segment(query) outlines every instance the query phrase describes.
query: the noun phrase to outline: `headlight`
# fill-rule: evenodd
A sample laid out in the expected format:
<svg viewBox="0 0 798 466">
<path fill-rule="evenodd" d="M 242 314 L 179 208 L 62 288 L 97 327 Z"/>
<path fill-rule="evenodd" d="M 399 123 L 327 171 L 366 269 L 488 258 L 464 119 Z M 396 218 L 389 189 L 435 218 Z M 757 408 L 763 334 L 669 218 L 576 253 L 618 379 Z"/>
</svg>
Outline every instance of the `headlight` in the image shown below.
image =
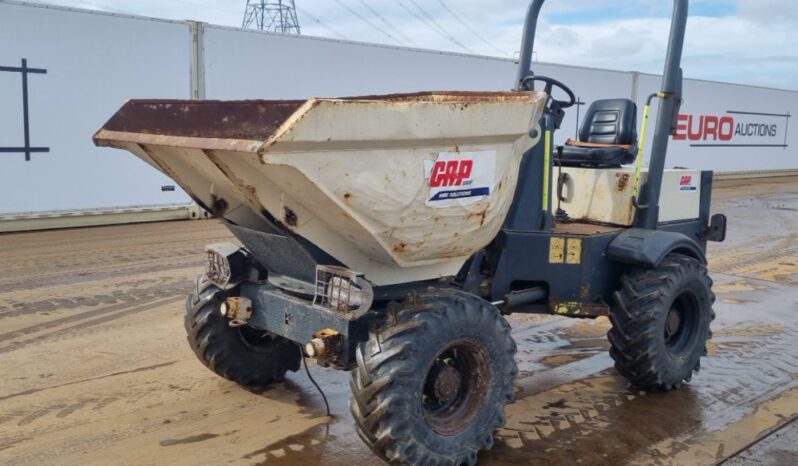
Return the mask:
<svg viewBox="0 0 798 466">
<path fill-rule="evenodd" d="M 363 291 L 352 283 L 350 280 L 334 275 L 328 283 L 327 290 L 327 297 L 332 308 L 343 311 L 349 311 L 353 308 L 360 308 L 363 303 L 362 295 Z"/>
<path fill-rule="evenodd" d="M 359 273 L 342 267 L 318 265 L 316 271 L 316 287 L 314 297 L 314 305 L 337 312 L 341 312 L 352 318 L 358 318 L 369 310 L 373 301 L 373 289 L 370 283 Z"/>
<path fill-rule="evenodd" d="M 247 256 L 244 250 L 234 244 L 228 243 L 218 243 L 206 246 L 206 273 L 209 280 L 213 283 L 222 288 L 227 288 L 235 286 L 246 277 L 247 271 L 247 266 L 246 262 Z"/>
</svg>

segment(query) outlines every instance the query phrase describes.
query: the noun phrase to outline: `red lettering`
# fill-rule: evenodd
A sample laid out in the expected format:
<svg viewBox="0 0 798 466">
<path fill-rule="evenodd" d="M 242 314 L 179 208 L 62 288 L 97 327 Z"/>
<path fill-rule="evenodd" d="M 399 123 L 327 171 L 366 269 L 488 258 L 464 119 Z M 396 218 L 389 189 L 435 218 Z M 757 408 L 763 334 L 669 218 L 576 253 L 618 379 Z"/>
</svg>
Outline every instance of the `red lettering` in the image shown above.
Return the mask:
<svg viewBox="0 0 798 466">
<path fill-rule="evenodd" d="M 687 114 L 679 114 L 677 118 L 676 130 L 673 136 L 673 140 L 686 140 L 687 122 L 689 118 Z"/>
<path fill-rule="evenodd" d="M 455 185 L 461 186 L 466 179 L 470 178 L 472 172 L 473 164 L 473 160 L 465 160 L 461 161 Z"/>
<path fill-rule="evenodd" d="M 434 188 L 438 187 L 461 186 L 465 181 L 471 177 L 473 166 L 473 160 L 465 160 L 461 161 L 454 160 L 450 161 L 438 161 L 434 163 L 430 177 L 429 186 Z"/>
<path fill-rule="evenodd" d="M 459 162 L 454 160 L 447 162 L 446 173 L 446 177 L 444 181 L 443 186 L 453 186 L 456 182 Z"/>
<path fill-rule="evenodd" d="M 693 141 L 697 141 L 702 139 L 703 132 L 704 126 L 704 116 L 700 116 L 698 128 L 697 132 L 693 133 L 693 117 L 691 114 L 688 118 L 688 136 L 689 140 Z"/>
<path fill-rule="evenodd" d="M 719 136 L 720 141 L 728 141 L 732 140 L 734 131 L 735 123 L 733 117 L 729 116 L 725 116 L 720 119 Z"/>
<path fill-rule="evenodd" d="M 698 141 L 702 140 L 729 141 L 733 140 L 735 129 L 735 119 L 731 116 L 724 116 L 706 115 L 696 116 L 684 114 L 680 114 L 677 118 L 676 128 L 672 138 L 675 140 L 683 140 Z M 694 118 L 698 120 L 696 125 L 693 124 Z"/>
<path fill-rule="evenodd" d="M 443 182 L 443 177 L 444 179 L 443 172 L 445 171 L 446 163 L 444 162 L 436 162 L 433 167 L 433 169 L 431 174 L 429 183 L 430 187 L 439 187 Z"/>
<path fill-rule="evenodd" d="M 704 116 L 703 131 L 703 140 L 708 140 L 710 136 L 716 141 L 718 140 L 718 128 L 719 120 L 717 116 Z"/>
</svg>

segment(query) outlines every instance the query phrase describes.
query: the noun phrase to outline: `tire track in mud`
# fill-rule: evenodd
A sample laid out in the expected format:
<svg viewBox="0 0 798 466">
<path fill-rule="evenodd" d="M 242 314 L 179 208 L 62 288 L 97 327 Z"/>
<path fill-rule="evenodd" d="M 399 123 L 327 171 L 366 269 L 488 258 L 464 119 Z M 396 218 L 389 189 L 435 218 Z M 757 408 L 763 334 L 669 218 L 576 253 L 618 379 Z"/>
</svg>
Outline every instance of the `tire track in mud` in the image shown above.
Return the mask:
<svg viewBox="0 0 798 466">
<path fill-rule="evenodd" d="M 96 281 L 101 279 L 135 275 L 188 268 L 200 268 L 203 264 L 201 256 L 196 250 L 191 253 L 171 261 L 166 261 L 162 259 L 152 259 L 145 261 L 141 261 L 137 264 L 131 264 L 127 267 L 114 263 L 96 264 L 86 271 L 67 270 L 63 268 L 57 272 L 44 273 L 40 272 L 31 276 L 0 284 L 0 293 L 4 293 L 22 290 L 26 290 L 50 286 L 65 285 Z M 17 271 L 17 277 L 26 275 L 21 271 Z"/>
<path fill-rule="evenodd" d="M 184 298 L 170 298 L 164 299 L 150 303 L 132 307 L 128 307 L 128 305 L 114 306 L 114 311 L 98 310 L 102 316 L 96 319 L 90 320 L 86 320 L 84 314 L 88 314 L 92 317 L 98 315 L 92 311 L 73 317 L 79 318 L 80 324 L 71 326 L 21 341 L 11 342 L 8 346 L 0 347 L 0 354 L 18 350 L 31 345 L 36 344 L 55 339 L 60 339 L 80 333 L 86 333 L 85 331 L 91 327 L 107 323 L 126 316 L 181 302 Z M 41 327 L 37 326 L 27 333 L 32 333 Z"/>
<path fill-rule="evenodd" d="M 48 313 L 60 310 L 90 307 L 106 304 L 112 305 L 104 308 L 87 311 L 78 315 L 90 314 L 87 318 L 104 311 L 111 312 L 122 306 L 163 297 L 187 294 L 193 285 L 191 280 L 179 280 L 171 283 L 160 281 L 155 285 L 147 287 L 140 287 L 122 290 L 117 289 L 109 293 L 96 294 L 87 296 L 52 298 L 38 301 L 26 302 L 20 302 L 13 300 L 7 300 L 8 306 L 0 305 L 0 320 L 24 315 Z M 70 322 L 79 316 L 75 315 L 47 321 L 29 328 L 41 328 Z M 18 333 L 26 329 L 22 329 L 0 335 L 0 341 L 12 334 Z"/>
<path fill-rule="evenodd" d="M 186 269 L 195 269 L 199 271 L 203 264 L 194 260 L 188 260 L 169 263 L 159 263 L 151 265 L 127 268 L 109 271 L 97 271 L 82 273 L 71 273 L 55 276 L 30 277 L 23 280 L 5 285 L 0 285 L 0 294 L 18 291 L 25 291 L 49 287 L 65 285 L 73 285 L 107 279 L 170 271 L 176 271 Z"/>
<path fill-rule="evenodd" d="M 69 248 L 60 248 L 56 254 L 41 253 L 34 253 L 25 257 L 22 264 L 17 256 L 0 261 L 0 265 L 8 265 L 13 264 L 24 270 L 33 270 L 48 269 L 65 265 L 76 268 L 117 261 L 122 263 L 139 260 L 158 259 L 158 255 L 162 254 L 168 257 L 176 257 L 191 253 L 195 254 L 203 250 L 204 244 L 199 241 L 174 241 L 159 243 L 135 245 L 126 245 L 118 247 L 92 247 L 88 244 L 86 248 L 77 248 L 73 246 Z"/>
<path fill-rule="evenodd" d="M 117 376 L 143 372 L 173 365 L 179 361 L 170 361 L 164 363 L 156 364 L 126 371 L 121 371 L 95 377 L 60 384 L 41 388 L 27 390 L 7 395 L 0 396 L 0 401 L 15 398 L 21 396 L 29 395 L 45 391 L 88 382 L 100 380 Z"/>
<path fill-rule="evenodd" d="M 112 394 L 93 394 L 79 395 L 68 400 L 60 400 L 47 403 L 30 410 L 15 410 L 0 414 L 0 433 L 5 426 L 10 429 L 23 427 L 24 434 L 20 432 L 20 436 L 33 434 L 40 435 L 60 430 L 66 422 L 75 423 L 69 417 L 90 410 L 92 417 L 110 406 L 120 403 L 133 404 L 150 395 L 161 390 L 161 387 L 151 387 L 144 390 L 126 390 L 116 391 Z M 19 442 L 23 440 L 10 435 L 4 439 L 0 439 L 0 450 Z M 43 421 L 48 421 L 45 425 L 41 425 Z M 86 421 L 76 421 L 81 424 Z"/>
<path fill-rule="evenodd" d="M 127 224 L 55 230 L 47 230 L 2 234 L 3 241 L 0 245 L 0 265 L 21 256 L 28 258 L 43 255 L 64 254 L 63 243 L 68 242 L 70 251 L 94 250 L 99 242 L 105 245 L 102 251 L 132 248 L 167 248 L 185 244 L 196 244 L 202 246 L 215 240 L 234 240 L 234 236 L 217 220 L 191 222 L 175 221 Z M 108 246 L 109 243 L 120 247 Z"/>
<path fill-rule="evenodd" d="M 145 407 L 150 405 L 153 399 L 158 399 L 165 389 L 163 384 L 139 383 L 135 385 L 122 384 L 115 387 L 110 391 L 89 391 L 81 390 L 76 393 L 50 397 L 39 403 L 24 403 L 18 400 L 17 405 L 22 407 L 0 411 L 0 451 L 14 445 L 41 435 L 59 431 L 65 428 L 72 428 L 102 419 L 107 415 L 106 408 L 111 407 L 111 413 L 128 412 L 136 409 L 135 405 L 145 403 Z M 0 400 L 7 400 L 71 386 L 80 385 L 106 379 L 162 369 L 173 365 L 182 361 L 168 361 L 163 363 L 146 366 L 130 370 L 111 373 L 3 396 Z M 170 385 L 170 391 L 178 388 Z M 78 419 L 69 419 L 77 414 Z"/>
</svg>

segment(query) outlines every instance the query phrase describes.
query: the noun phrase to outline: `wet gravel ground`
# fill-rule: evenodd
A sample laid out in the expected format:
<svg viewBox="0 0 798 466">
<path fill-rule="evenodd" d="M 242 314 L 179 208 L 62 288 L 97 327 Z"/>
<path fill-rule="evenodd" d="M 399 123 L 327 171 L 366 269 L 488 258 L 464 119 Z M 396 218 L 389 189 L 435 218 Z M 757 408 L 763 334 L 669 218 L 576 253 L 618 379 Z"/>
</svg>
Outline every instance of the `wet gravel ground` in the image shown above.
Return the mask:
<svg viewBox="0 0 798 466">
<path fill-rule="evenodd" d="M 333 417 L 325 417 L 322 401 L 303 373 L 290 374 L 286 381 L 260 393 L 251 393 L 213 375 L 198 363 L 185 342 L 182 324 L 183 300 L 193 278 L 201 272 L 204 244 L 233 238 L 217 221 L 192 221 L 0 235 L 0 423 L 0 464 L 190 464 L 363 465 L 380 464 L 355 435 L 348 414 L 348 374 L 313 367 L 313 371 L 330 399 Z M 715 465 L 785 465 L 796 464 L 798 412 L 798 231 L 798 178 L 725 181 L 716 185 L 714 209 L 729 216 L 728 241 L 710 246 L 710 266 L 718 296 L 714 336 L 700 373 L 682 390 L 664 394 L 634 390 L 613 370 L 606 340 L 608 320 L 584 321 L 548 316 L 510 316 L 518 348 L 517 402 L 508 407 L 508 424 L 498 432 L 495 449 L 479 457 L 482 465 Z"/>
<path fill-rule="evenodd" d="M 798 464 L 798 420 L 793 420 L 781 428 L 773 432 L 753 445 L 721 463 L 724 466 L 785 466 Z"/>
</svg>

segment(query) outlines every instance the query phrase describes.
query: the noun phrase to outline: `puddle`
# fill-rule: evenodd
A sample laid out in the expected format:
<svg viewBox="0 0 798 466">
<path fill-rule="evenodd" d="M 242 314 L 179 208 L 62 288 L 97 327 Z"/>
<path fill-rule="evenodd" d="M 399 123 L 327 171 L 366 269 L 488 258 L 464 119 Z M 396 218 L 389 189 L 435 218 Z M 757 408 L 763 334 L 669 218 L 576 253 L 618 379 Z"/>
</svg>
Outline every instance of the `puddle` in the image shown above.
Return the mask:
<svg viewBox="0 0 798 466">
<path fill-rule="evenodd" d="M 592 356 L 592 353 L 569 353 L 548 355 L 541 358 L 541 364 L 551 367 L 556 367 L 568 364 L 579 361 L 588 357 Z"/>
</svg>

